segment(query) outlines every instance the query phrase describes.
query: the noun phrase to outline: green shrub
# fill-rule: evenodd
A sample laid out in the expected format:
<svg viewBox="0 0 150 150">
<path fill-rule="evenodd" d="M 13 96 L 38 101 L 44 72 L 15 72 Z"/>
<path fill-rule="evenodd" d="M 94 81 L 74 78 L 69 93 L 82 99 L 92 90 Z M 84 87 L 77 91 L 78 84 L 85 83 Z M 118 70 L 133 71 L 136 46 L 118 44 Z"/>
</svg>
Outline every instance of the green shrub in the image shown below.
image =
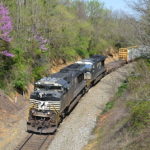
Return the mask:
<svg viewBox="0 0 150 150">
<path fill-rule="evenodd" d="M 89 57 L 89 54 L 87 50 L 79 49 L 75 50 L 77 51 L 78 55 L 82 57 L 82 58 Z"/>
<path fill-rule="evenodd" d="M 28 81 L 28 74 L 25 72 L 18 72 L 16 77 L 15 78 L 14 83 L 13 81 L 13 86 L 17 91 L 21 93 L 26 90 L 27 86 L 26 88 Z"/>
<path fill-rule="evenodd" d="M 38 79 L 42 78 L 43 75 L 47 74 L 46 67 L 47 66 L 38 66 L 34 68 L 32 74 L 33 77 L 35 81 L 40 80 Z"/>
<path fill-rule="evenodd" d="M 102 113 L 103 114 L 107 112 L 111 109 L 112 109 L 113 105 L 114 107 L 115 101 L 113 101 L 115 100 L 111 101 L 107 103 L 106 104 L 104 109 Z"/>
<path fill-rule="evenodd" d="M 102 114 L 108 112 L 111 108 L 112 110 L 112 108 L 114 105 L 117 98 L 117 97 L 121 97 L 123 93 L 124 93 L 128 86 L 128 82 L 125 80 L 120 87 L 119 87 L 117 92 L 112 101 L 111 101 L 107 103 L 106 104 L 104 109 L 102 113 Z"/>
<path fill-rule="evenodd" d="M 131 112 L 131 116 L 129 122 L 131 130 L 132 129 L 137 129 L 147 127 L 150 122 L 150 101 L 146 100 L 148 101 L 144 100 L 138 100 L 140 101 L 128 102 L 128 107 L 129 107 Z"/>
<path fill-rule="evenodd" d="M 124 93 L 128 86 L 128 82 L 126 81 L 124 81 L 120 87 L 119 87 L 117 92 L 116 95 L 117 96 L 119 97 L 122 96 L 123 92 Z"/>
<path fill-rule="evenodd" d="M 5 85 L 5 84 L 2 80 L 0 83 L 0 89 L 4 89 Z"/>
<path fill-rule="evenodd" d="M 65 58 L 63 58 L 70 61 L 74 59 L 73 58 L 77 57 L 77 53 L 76 52 L 73 48 L 65 47 L 66 48 L 62 48 L 64 55 Z"/>
<path fill-rule="evenodd" d="M 150 68 L 150 59 L 146 59 L 145 61 L 146 65 Z"/>
<path fill-rule="evenodd" d="M 92 56 L 99 53 L 98 52 L 97 50 L 90 50 L 89 52 L 89 56 Z"/>
</svg>

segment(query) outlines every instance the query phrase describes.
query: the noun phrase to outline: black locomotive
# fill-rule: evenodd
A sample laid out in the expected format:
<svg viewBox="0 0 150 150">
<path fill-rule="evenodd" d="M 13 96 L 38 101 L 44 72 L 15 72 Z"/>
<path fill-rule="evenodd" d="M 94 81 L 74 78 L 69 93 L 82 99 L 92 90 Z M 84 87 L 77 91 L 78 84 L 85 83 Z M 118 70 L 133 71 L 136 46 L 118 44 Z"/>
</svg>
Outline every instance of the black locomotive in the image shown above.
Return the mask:
<svg viewBox="0 0 150 150">
<path fill-rule="evenodd" d="M 92 57 L 88 59 L 84 59 L 80 61 L 76 62 L 76 64 L 84 65 L 86 69 L 86 74 L 85 72 L 84 79 L 86 80 L 87 84 L 87 90 L 93 85 L 94 85 L 104 76 L 106 72 L 106 68 L 105 67 L 104 62 L 106 58 L 107 57 L 99 55 L 96 55 L 92 56 Z"/>
<path fill-rule="evenodd" d="M 30 107 L 28 120 L 27 125 L 27 131 L 31 132 L 44 133 L 51 133 L 55 132 L 59 124 L 62 120 L 71 110 L 78 102 L 82 95 L 86 92 L 87 92 L 90 87 L 101 79 L 105 74 L 106 70 L 104 64 L 106 57 L 104 56 L 98 55 L 93 56 L 93 57 L 79 61 L 74 64 L 68 66 L 64 68 L 59 72 L 43 78 L 37 82 L 35 84 L 35 89 L 33 93 L 31 94 L 30 98 L 30 102 L 31 106 Z"/>
</svg>

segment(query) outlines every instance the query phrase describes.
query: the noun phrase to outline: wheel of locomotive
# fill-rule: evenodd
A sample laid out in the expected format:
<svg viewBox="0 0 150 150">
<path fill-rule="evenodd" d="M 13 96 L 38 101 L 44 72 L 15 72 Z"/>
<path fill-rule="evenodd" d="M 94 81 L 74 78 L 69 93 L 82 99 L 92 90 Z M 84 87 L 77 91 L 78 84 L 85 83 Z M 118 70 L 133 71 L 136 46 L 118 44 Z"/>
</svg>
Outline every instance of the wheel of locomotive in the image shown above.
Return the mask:
<svg viewBox="0 0 150 150">
<path fill-rule="evenodd" d="M 82 94 L 83 96 L 86 92 L 87 94 L 87 90 L 86 87 L 85 87 L 82 92 Z"/>
<path fill-rule="evenodd" d="M 62 119 L 61 115 L 58 115 L 56 123 L 56 127 L 58 128 L 63 119 Z"/>
<path fill-rule="evenodd" d="M 69 107 L 69 105 L 65 110 L 65 116 L 68 116 L 70 114 Z"/>
<path fill-rule="evenodd" d="M 66 115 L 65 111 L 61 114 L 60 119 L 60 124 L 62 122 Z"/>
</svg>

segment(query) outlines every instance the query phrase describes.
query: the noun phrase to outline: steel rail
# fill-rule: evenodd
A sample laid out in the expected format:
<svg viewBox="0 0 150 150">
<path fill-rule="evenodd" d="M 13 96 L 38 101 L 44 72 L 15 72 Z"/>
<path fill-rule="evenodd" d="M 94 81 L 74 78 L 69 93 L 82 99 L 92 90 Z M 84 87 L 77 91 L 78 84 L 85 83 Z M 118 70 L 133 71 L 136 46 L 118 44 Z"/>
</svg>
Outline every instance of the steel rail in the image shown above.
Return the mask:
<svg viewBox="0 0 150 150">
<path fill-rule="evenodd" d="M 28 134 L 30 135 L 26 135 L 28 136 L 19 144 L 15 150 L 46 150 L 48 147 L 54 136 L 55 135 L 48 135 L 32 134 Z"/>
</svg>

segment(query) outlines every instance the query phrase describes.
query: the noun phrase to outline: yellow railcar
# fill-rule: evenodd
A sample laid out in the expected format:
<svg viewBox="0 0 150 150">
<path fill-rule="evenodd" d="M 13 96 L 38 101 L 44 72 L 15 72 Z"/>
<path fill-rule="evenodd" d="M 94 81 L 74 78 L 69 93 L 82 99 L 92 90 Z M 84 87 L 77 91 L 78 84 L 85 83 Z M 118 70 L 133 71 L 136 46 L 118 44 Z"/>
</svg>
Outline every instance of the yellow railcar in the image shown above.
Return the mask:
<svg viewBox="0 0 150 150">
<path fill-rule="evenodd" d="M 127 62 L 132 60 L 134 55 L 135 58 L 138 52 L 137 51 L 138 46 L 131 46 L 133 47 L 121 48 L 119 50 L 119 59 L 121 59 L 127 61 Z"/>
</svg>

